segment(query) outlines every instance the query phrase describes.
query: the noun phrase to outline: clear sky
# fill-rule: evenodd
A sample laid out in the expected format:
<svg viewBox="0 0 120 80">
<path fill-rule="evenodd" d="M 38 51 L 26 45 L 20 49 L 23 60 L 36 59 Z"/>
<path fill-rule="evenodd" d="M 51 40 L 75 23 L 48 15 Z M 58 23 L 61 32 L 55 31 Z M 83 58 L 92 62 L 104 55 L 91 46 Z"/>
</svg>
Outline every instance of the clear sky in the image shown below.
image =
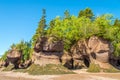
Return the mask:
<svg viewBox="0 0 120 80">
<path fill-rule="evenodd" d="M 41 12 L 42 8 L 45 8 L 46 10 L 47 16 L 47 20 L 49 21 L 53 18 L 57 16 L 63 16 L 63 14 L 65 10 L 69 10 L 71 14 L 73 14 L 77 16 L 79 11 L 88 7 L 92 9 L 95 15 L 98 15 L 106 13 L 110 13 L 114 15 L 116 19 L 116 17 L 120 18 L 120 0 L 0 0 L 0 55 L 2 55 L 9 47 L 12 43 L 17 43 L 21 40 L 29 41 L 31 38 L 33 34 L 34 34 L 41 16 Z"/>
</svg>

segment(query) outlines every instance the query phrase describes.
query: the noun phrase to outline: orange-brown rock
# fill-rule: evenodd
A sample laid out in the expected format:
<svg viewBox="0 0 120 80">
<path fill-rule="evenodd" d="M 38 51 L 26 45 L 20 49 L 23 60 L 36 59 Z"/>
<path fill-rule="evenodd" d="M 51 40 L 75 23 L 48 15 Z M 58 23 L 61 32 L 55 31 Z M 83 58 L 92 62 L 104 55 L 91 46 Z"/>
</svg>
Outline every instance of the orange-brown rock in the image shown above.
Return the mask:
<svg viewBox="0 0 120 80">
<path fill-rule="evenodd" d="M 40 52 L 39 54 L 35 52 L 34 52 L 32 60 L 34 63 L 35 64 L 39 64 L 41 66 L 45 66 L 47 64 L 61 64 L 61 58 L 62 52 Z"/>
<path fill-rule="evenodd" d="M 54 40 L 54 37 L 48 37 L 50 38 L 42 37 L 39 39 L 38 40 L 35 45 L 34 50 L 34 51 L 38 53 L 39 52 L 59 52 L 63 51 L 63 41 L 59 40 Z"/>
<path fill-rule="evenodd" d="M 82 66 L 84 67 L 84 66 L 89 67 L 89 64 L 92 63 L 99 64 L 101 68 L 104 68 L 104 66 L 102 66 L 105 62 L 105 64 L 108 63 L 109 63 L 110 56 L 113 52 L 113 47 L 110 42 L 104 39 L 99 37 L 94 36 L 92 37 L 91 37 L 87 40 L 82 40 L 78 41 L 75 45 L 72 46 L 71 51 L 74 64 L 74 66 L 78 65 L 78 67 L 79 67 L 84 64 L 86 65 Z"/>
<path fill-rule="evenodd" d="M 7 55 L 7 61 L 8 61 L 14 65 L 14 68 L 18 68 L 19 65 L 22 58 L 22 51 L 15 49 L 13 49 L 9 51 Z"/>
<path fill-rule="evenodd" d="M 47 64 L 61 64 L 61 57 L 63 54 L 63 41 L 59 40 L 55 40 L 57 39 L 53 37 L 45 38 L 47 37 L 41 37 L 36 43 L 34 48 L 34 52 L 32 57 L 32 61 L 36 64 L 43 65 L 43 66 Z"/>
</svg>

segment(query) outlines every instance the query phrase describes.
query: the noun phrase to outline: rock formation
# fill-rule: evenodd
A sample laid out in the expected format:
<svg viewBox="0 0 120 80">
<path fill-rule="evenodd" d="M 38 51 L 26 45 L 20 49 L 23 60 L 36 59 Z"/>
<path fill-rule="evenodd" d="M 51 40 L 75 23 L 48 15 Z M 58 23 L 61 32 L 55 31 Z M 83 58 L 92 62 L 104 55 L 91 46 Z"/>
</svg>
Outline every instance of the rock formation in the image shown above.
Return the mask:
<svg viewBox="0 0 120 80">
<path fill-rule="evenodd" d="M 21 61 L 22 57 L 22 51 L 18 50 L 15 48 L 14 48 L 8 52 L 7 57 L 7 61 L 13 64 L 15 69 L 20 67 L 19 66 L 19 65 Z"/>
<path fill-rule="evenodd" d="M 83 68 L 90 67 L 88 66 L 92 63 L 97 64 L 100 64 L 98 65 L 102 68 L 109 68 L 110 66 L 108 65 L 109 63 L 110 56 L 113 52 L 113 48 L 110 42 L 104 39 L 99 37 L 94 36 L 92 37 L 91 37 L 87 40 L 80 40 L 75 44 L 71 47 L 70 53 L 73 55 L 71 55 L 72 65 L 73 63 L 72 67 L 75 68 Z"/>
<path fill-rule="evenodd" d="M 62 41 L 58 41 L 53 38 L 54 37 L 47 38 L 43 37 L 39 39 L 36 43 L 35 48 L 34 46 L 34 51 L 35 51 L 32 58 L 33 58 L 32 61 L 36 64 L 42 65 L 51 64 L 58 64 L 62 63 L 65 66 L 70 69 L 84 68 L 88 68 L 92 62 L 93 63 L 99 65 L 101 69 L 102 68 L 108 69 L 112 66 L 109 64 L 111 64 L 116 67 L 120 66 L 120 58 L 113 56 L 113 53 L 114 49 L 111 43 L 111 42 L 100 37 L 94 36 L 93 36 L 88 39 L 82 40 L 80 40 L 71 47 L 70 51 L 66 52 L 64 50 L 64 55 L 63 52 L 63 43 Z"/>
<path fill-rule="evenodd" d="M 42 37 L 38 39 L 36 43 L 34 48 L 35 52 L 42 52 L 40 51 L 45 52 L 59 52 L 63 51 L 63 43 L 60 39 L 59 41 L 57 40 L 58 41 L 54 40 L 54 37 L 46 38 L 47 37 Z"/>
<path fill-rule="evenodd" d="M 34 49 L 35 52 L 33 54 L 32 61 L 36 64 L 42 65 L 51 64 L 60 64 L 61 60 L 61 57 L 63 53 L 63 42 L 59 40 L 55 40 L 55 38 L 54 37 L 44 38 L 46 37 L 42 37 L 37 40 L 39 41 L 37 41 L 35 46 Z"/>
</svg>

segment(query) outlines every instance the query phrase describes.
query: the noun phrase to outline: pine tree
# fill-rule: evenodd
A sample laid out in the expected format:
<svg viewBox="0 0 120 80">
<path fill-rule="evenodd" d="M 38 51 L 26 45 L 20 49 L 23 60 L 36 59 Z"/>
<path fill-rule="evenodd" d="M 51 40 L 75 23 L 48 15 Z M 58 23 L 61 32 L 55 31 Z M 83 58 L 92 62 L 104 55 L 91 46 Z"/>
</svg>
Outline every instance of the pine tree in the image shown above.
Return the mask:
<svg viewBox="0 0 120 80">
<path fill-rule="evenodd" d="M 78 17 L 80 18 L 80 17 L 84 16 L 88 18 L 92 19 L 94 15 L 91 9 L 89 8 L 84 9 L 86 10 L 81 10 L 79 13 Z"/>
<path fill-rule="evenodd" d="M 116 26 L 120 27 L 120 20 L 118 19 L 116 19 L 114 23 L 114 26 Z"/>
<path fill-rule="evenodd" d="M 67 9 L 64 13 L 64 18 L 66 19 L 70 19 L 70 14 L 68 10 Z"/>
<path fill-rule="evenodd" d="M 46 16 L 46 10 L 44 8 L 42 11 L 42 16 L 38 25 L 38 29 L 37 27 L 36 32 L 33 36 L 32 39 L 32 46 L 34 46 L 36 41 L 37 41 L 39 37 L 41 37 L 45 36 L 46 23 L 46 18 L 45 20 Z"/>
</svg>

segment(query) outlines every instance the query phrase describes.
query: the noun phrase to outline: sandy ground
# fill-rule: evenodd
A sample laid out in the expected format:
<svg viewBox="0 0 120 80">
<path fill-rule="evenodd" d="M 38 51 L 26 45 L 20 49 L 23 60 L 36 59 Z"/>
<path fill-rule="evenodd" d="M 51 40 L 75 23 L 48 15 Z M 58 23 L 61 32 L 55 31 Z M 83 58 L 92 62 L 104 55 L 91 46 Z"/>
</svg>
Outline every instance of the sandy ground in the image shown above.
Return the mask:
<svg viewBox="0 0 120 80">
<path fill-rule="evenodd" d="M 90 73 L 84 72 L 87 70 L 74 70 L 74 72 L 78 73 L 76 74 L 71 74 L 57 75 L 43 75 L 35 76 L 29 75 L 26 73 L 12 72 L 0 72 L 0 80 L 120 80 L 120 73 Z"/>
</svg>

